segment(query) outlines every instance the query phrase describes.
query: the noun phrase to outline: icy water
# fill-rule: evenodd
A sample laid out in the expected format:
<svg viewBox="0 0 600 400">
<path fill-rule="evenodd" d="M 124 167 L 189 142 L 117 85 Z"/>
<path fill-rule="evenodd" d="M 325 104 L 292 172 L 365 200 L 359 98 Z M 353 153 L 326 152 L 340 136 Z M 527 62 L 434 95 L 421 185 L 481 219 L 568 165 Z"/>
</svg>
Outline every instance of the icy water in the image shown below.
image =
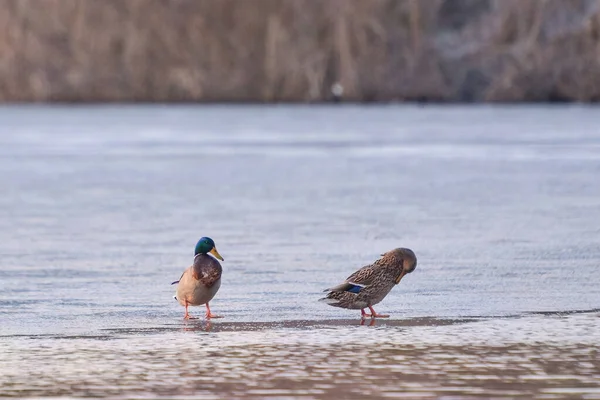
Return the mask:
<svg viewBox="0 0 600 400">
<path fill-rule="evenodd" d="M 271 398 L 358 399 L 381 398 L 457 399 L 517 398 L 530 399 L 600 399 L 600 109 L 584 107 L 187 107 L 179 106 L 29 107 L 0 107 L 0 397 L 29 398 Z M 360 312 L 334 308 L 318 302 L 323 289 L 338 282 L 385 251 L 402 246 L 415 250 L 419 265 L 375 309 L 391 315 L 390 320 L 360 321 Z M 224 319 L 184 321 L 170 285 L 192 261 L 194 243 L 203 235 L 212 236 L 225 260 L 222 287 L 210 307 Z M 191 311 L 201 317 L 202 307 Z"/>
</svg>

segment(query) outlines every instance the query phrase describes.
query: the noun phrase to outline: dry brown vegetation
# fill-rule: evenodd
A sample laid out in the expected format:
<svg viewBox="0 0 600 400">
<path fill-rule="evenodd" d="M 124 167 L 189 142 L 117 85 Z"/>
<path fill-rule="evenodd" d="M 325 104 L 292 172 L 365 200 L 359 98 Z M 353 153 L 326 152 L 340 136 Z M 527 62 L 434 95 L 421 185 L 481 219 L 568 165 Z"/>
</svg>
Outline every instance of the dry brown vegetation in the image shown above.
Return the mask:
<svg viewBox="0 0 600 400">
<path fill-rule="evenodd" d="M 344 86 L 344 99 L 355 101 L 600 101 L 600 0 L 160 0 L 0 0 L 0 101 L 328 101 L 331 87 L 337 81 Z"/>
</svg>

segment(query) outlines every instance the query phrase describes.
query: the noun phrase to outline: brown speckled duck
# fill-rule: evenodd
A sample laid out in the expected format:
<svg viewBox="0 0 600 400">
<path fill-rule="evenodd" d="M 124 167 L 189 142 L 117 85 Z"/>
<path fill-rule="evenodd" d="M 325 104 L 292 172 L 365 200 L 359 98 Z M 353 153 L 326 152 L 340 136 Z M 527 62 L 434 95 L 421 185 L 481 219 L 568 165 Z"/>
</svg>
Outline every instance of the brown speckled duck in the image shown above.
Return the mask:
<svg viewBox="0 0 600 400">
<path fill-rule="evenodd" d="M 223 262 L 224 260 L 218 252 L 212 239 L 208 237 L 203 237 L 196 243 L 194 261 L 193 265 L 186 269 L 179 280 L 172 283 L 177 285 L 176 295 L 174 297 L 181 305 L 185 307 L 184 319 L 194 319 L 188 312 L 188 306 L 206 305 L 206 319 L 219 318 L 219 316 L 212 314 L 209 306 L 209 302 L 216 294 L 220 287 L 221 283 L 222 268 L 219 262 L 208 254 L 210 253 Z"/>
<path fill-rule="evenodd" d="M 319 300 L 332 306 L 350 309 L 361 309 L 361 317 L 386 318 L 390 315 L 377 314 L 372 306 L 382 301 L 395 285 L 399 283 L 403 276 L 414 271 L 417 264 L 416 256 L 412 250 L 405 248 L 398 248 L 382 254 L 382 258 L 369 265 L 363 267 L 351 275 L 342 283 L 334 287 L 324 290 L 328 293 L 326 297 Z M 365 307 L 370 309 L 370 314 L 364 312 Z"/>
</svg>

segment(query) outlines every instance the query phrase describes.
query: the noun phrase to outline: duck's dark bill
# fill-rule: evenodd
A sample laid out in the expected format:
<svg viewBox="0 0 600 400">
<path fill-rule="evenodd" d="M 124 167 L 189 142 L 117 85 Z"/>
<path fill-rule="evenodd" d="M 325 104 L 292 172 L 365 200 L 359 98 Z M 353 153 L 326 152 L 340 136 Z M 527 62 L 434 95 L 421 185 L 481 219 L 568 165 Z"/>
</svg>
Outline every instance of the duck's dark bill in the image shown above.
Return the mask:
<svg viewBox="0 0 600 400">
<path fill-rule="evenodd" d="M 395 281 L 395 284 L 399 284 L 399 283 L 403 277 L 405 274 L 406 276 L 406 270 L 403 270 L 399 276 Z"/>
</svg>

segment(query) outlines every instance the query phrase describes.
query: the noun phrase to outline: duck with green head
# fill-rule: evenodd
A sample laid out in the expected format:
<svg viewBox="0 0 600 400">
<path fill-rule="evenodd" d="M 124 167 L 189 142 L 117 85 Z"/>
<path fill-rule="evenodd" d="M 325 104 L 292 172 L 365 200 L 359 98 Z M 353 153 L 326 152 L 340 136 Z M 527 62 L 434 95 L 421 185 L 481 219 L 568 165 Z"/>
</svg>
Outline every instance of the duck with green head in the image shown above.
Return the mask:
<svg viewBox="0 0 600 400">
<path fill-rule="evenodd" d="M 193 306 L 206 305 L 206 319 L 219 318 L 219 316 L 212 314 L 209 306 L 209 302 L 215 295 L 219 289 L 221 284 L 222 267 L 217 259 L 224 261 L 216 248 L 214 241 L 208 237 L 202 237 L 197 243 L 195 249 L 195 253 L 193 265 L 186 269 L 179 280 L 171 284 L 177 284 L 177 288 L 175 298 L 181 305 L 185 307 L 184 319 L 194 319 L 188 312 L 188 306 Z"/>
</svg>

